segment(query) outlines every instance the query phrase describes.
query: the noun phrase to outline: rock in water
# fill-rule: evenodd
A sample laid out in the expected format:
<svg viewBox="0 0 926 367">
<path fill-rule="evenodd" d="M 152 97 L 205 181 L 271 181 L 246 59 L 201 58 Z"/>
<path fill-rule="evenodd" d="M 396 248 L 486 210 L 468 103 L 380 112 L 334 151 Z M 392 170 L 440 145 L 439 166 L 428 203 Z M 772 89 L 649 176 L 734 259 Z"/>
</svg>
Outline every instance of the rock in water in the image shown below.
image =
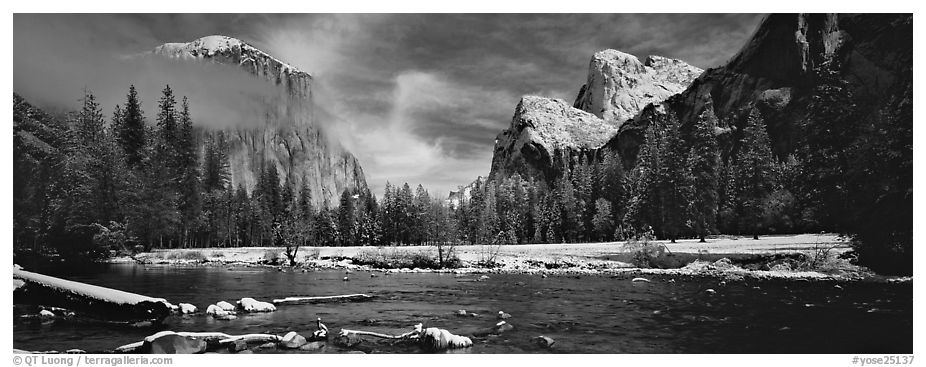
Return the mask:
<svg viewBox="0 0 926 367">
<path fill-rule="evenodd" d="M 420 323 L 419 325 L 419 339 L 422 344 L 434 350 L 441 350 L 465 348 L 471 347 L 473 343 L 470 338 L 463 336 L 455 335 L 445 329 L 433 328 L 435 327 L 420 330 Z"/>
<path fill-rule="evenodd" d="M 358 335 L 351 333 L 347 334 L 343 334 L 339 335 L 335 340 L 335 344 L 342 347 L 348 348 L 352 348 L 361 343 L 362 339 Z"/>
<path fill-rule="evenodd" d="M 319 351 L 323 350 L 326 346 L 326 343 L 321 341 L 317 341 L 313 342 L 310 342 L 298 348 L 303 351 Z"/>
<path fill-rule="evenodd" d="M 508 319 L 512 317 L 511 315 L 502 311 L 499 311 L 497 317 L 498 319 L 503 320 Z"/>
<path fill-rule="evenodd" d="M 542 348 L 552 348 L 552 347 L 555 342 L 553 339 L 545 336 L 539 336 L 534 338 L 534 340 L 535 344 Z"/>
<path fill-rule="evenodd" d="M 146 350 L 153 354 L 189 354 L 202 353 L 206 351 L 207 345 L 205 340 L 198 337 L 182 336 L 168 331 L 155 334 L 145 338 L 142 350 Z"/>
<path fill-rule="evenodd" d="M 596 52 L 589 63 L 587 82 L 583 85 L 573 107 L 589 112 L 618 127 L 626 121 L 632 118 L 647 105 L 654 102 L 660 102 L 686 89 L 703 71 L 682 61 L 653 55 L 647 56 L 642 62 L 635 56 L 611 49 Z"/>
<path fill-rule="evenodd" d="M 283 348 L 292 349 L 296 349 L 308 343 L 307 342 L 306 338 L 293 331 L 288 332 L 290 333 L 285 334 L 279 344 Z"/>
<path fill-rule="evenodd" d="M 216 306 L 221 309 L 225 311 L 232 312 L 236 310 L 235 306 L 225 301 L 221 301 L 217 303 L 216 302 Z"/>
<path fill-rule="evenodd" d="M 39 313 L 40 316 L 44 318 L 51 318 L 55 317 L 55 314 L 50 311 L 42 309 Z"/>
<path fill-rule="evenodd" d="M 232 187 L 244 186 L 250 193 L 255 187 L 262 167 L 268 163 L 277 169 L 282 182 L 294 182 L 295 187 L 300 187 L 305 178 L 315 207 L 321 207 L 326 201 L 337 206 L 337 196 L 346 189 L 367 189 L 365 176 L 358 160 L 326 131 L 320 128 L 313 99 L 313 80 L 312 76 L 238 39 L 217 35 L 204 37 L 187 43 L 169 43 L 156 47 L 151 54 L 191 62 L 201 62 L 230 65 L 241 69 L 243 75 L 250 74 L 266 82 L 271 89 L 255 84 L 253 106 L 237 116 L 239 121 L 223 121 L 227 127 L 223 132 L 214 128 L 205 132 L 207 139 L 197 139 L 205 144 L 212 140 L 224 140 L 228 152 L 230 181 Z M 212 106 L 217 109 L 226 106 Z"/>
<path fill-rule="evenodd" d="M 650 282 L 650 280 L 646 278 L 638 277 L 632 279 L 632 282 Z"/>
<path fill-rule="evenodd" d="M 189 314 L 194 313 L 197 311 L 197 307 L 194 305 L 186 303 L 179 303 L 179 310 L 181 314 Z"/>
<path fill-rule="evenodd" d="M 247 343 L 243 340 L 237 340 L 229 344 L 228 349 L 231 353 L 236 353 L 247 349 Z"/>
<path fill-rule="evenodd" d="M 273 304 L 268 302 L 258 301 L 252 298 L 246 297 L 237 302 L 240 307 L 246 312 L 271 312 L 276 310 L 276 308 Z"/>
</svg>

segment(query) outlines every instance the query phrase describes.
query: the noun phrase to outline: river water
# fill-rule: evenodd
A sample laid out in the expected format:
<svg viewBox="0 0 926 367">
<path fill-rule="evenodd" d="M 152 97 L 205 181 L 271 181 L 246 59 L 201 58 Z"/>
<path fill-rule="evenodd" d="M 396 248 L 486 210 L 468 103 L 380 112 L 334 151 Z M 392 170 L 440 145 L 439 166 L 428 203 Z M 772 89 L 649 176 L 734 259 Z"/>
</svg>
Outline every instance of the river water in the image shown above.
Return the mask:
<svg viewBox="0 0 926 367">
<path fill-rule="evenodd" d="M 315 328 L 315 317 L 321 317 L 335 336 L 340 328 L 398 334 L 408 331 L 418 322 L 459 333 L 495 324 L 498 310 L 513 315 L 508 321 L 515 328 L 500 335 L 475 339 L 469 353 L 873 353 L 913 353 L 913 283 L 838 282 L 827 282 L 750 280 L 720 284 L 719 279 L 651 276 L 651 282 L 631 282 L 631 277 L 550 275 L 490 274 L 488 280 L 476 281 L 479 275 L 432 274 L 428 273 L 393 274 L 354 272 L 344 281 L 345 271 L 280 272 L 272 269 L 241 267 L 185 267 L 150 265 L 114 264 L 87 272 L 59 276 L 74 280 L 180 302 L 192 303 L 202 310 L 221 299 L 233 303 L 244 296 L 266 301 L 289 296 L 321 296 L 367 292 L 377 298 L 367 302 L 294 305 L 280 305 L 275 313 L 241 314 L 237 320 L 219 321 L 203 315 L 172 316 L 166 320 L 167 329 L 177 331 L 221 331 L 229 334 L 298 332 L 308 336 Z M 14 322 L 14 348 L 29 350 L 63 350 L 73 348 L 99 352 L 137 341 L 156 330 L 71 323 L 38 324 Z M 357 350 L 381 353 L 414 353 L 419 349 L 366 337 Z M 530 340 L 542 334 L 557 341 L 551 351 L 535 346 Z M 462 317 L 453 314 L 460 308 L 480 316 Z M 323 352 L 346 352 L 330 342 Z"/>
</svg>

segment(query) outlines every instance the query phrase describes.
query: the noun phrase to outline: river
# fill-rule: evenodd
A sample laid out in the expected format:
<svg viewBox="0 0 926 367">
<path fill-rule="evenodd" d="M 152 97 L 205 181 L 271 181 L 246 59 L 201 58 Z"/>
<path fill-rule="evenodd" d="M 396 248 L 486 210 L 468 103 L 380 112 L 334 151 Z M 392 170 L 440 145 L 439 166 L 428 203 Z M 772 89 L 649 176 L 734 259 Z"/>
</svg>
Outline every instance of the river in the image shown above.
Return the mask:
<svg viewBox="0 0 926 367">
<path fill-rule="evenodd" d="M 219 331 L 231 334 L 296 331 L 307 336 L 315 329 L 315 319 L 320 316 L 335 335 L 340 327 L 397 334 L 409 331 L 418 322 L 458 332 L 492 326 L 500 309 L 509 314 L 514 329 L 497 336 L 476 339 L 469 353 L 879 353 L 913 353 L 913 282 L 902 283 L 760 280 L 721 283 L 718 279 L 650 276 L 651 282 L 631 282 L 631 277 L 550 275 L 489 274 L 489 280 L 477 281 L 479 275 L 416 273 L 393 274 L 354 272 L 344 281 L 345 271 L 280 272 L 272 269 L 228 266 L 198 267 L 114 264 L 76 273 L 56 274 L 69 279 L 195 305 L 202 311 L 210 304 L 223 300 L 233 303 L 244 296 L 266 301 L 289 296 L 322 296 L 365 292 L 377 298 L 367 302 L 294 305 L 280 305 L 276 313 L 240 314 L 237 320 L 219 321 L 203 315 L 168 317 L 165 328 L 176 331 Z M 14 321 L 14 348 L 29 350 L 62 350 L 74 348 L 98 352 L 140 340 L 156 330 L 71 323 L 34 324 Z M 385 353 L 418 353 L 417 349 L 367 337 L 357 348 L 366 352 Z M 551 351 L 535 346 L 530 340 L 542 334 L 557 341 Z M 476 317 L 460 317 L 453 314 L 461 309 L 480 315 Z M 324 352 L 346 352 L 329 342 Z"/>
</svg>

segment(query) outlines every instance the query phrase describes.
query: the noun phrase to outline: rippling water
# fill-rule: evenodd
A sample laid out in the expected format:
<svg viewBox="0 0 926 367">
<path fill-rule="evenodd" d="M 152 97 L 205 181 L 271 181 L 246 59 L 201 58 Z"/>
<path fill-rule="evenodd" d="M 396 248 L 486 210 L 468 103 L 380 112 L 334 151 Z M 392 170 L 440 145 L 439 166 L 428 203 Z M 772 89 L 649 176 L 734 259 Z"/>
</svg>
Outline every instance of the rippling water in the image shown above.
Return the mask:
<svg viewBox="0 0 926 367">
<path fill-rule="evenodd" d="M 192 304 L 203 310 L 212 303 L 250 297 L 262 300 L 292 296 L 321 296 L 354 293 L 368 293 L 377 297 L 369 302 L 296 305 L 281 305 L 275 313 L 239 315 L 238 320 L 218 321 L 206 316 L 172 316 L 166 320 L 168 330 L 180 331 L 219 331 L 231 334 L 270 332 L 280 334 L 292 330 L 308 336 L 315 328 L 315 318 L 320 316 L 334 334 L 341 328 L 400 334 L 420 322 L 459 333 L 494 325 L 499 309 L 514 316 L 507 321 L 516 328 L 501 335 L 475 339 L 472 353 L 913 353 L 913 285 L 866 282 L 839 283 L 842 289 L 834 288 L 835 282 L 754 281 L 720 283 L 717 279 L 650 277 L 652 282 L 630 282 L 631 277 L 587 276 L 490 275 L 487 281 L 475 281 L 480 275 L 456 276 L 452 274 L 394 274 L 371 277 L 369 272 L 353 272 L 345 283 L 343 271 L 286 272 L 257 268 L 235 267 L 179 267 L 128 264 L 108 266 L 92 273 L 63 275 L 69 279 Z M 30 350 L 61 350 L 76 348 L 92 351 L 109 350 L 141 339 L 155 330 L 55 323 L 46 325 L 14 322 L 14 348 Z M 388 341 L 367 338 L 356 348 L 368 352 L 419 352 L 414 347 L 395 345 Z M 530 339 L 543 334 L 556 340 L 553 350 L 535 347 Z M 481 315 L 477 317 L 459 317 L 452 313 L 461 309 Z M 324 352 L 344 352 L 329 342 Z"/>
</svg>

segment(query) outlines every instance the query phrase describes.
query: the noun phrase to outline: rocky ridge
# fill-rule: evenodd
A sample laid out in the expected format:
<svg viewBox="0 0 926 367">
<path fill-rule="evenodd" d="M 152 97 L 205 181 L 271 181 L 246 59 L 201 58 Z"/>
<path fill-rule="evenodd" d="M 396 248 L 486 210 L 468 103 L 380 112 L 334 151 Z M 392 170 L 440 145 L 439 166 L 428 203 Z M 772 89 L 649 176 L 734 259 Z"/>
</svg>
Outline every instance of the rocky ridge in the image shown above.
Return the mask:
<svg viewBox="0 0 926 367">
<path fill-rule="evenodd" d="M 635 56 L 612 49 L 596 52 L 590 61 L 587 82 L 582 86 L 574 104 L 574 107 L 591 113 L 618 127 L 633 117 L 648 104 L 661 101 L 684 90 L 696 78 L 704 71 L 680 60 L 651 55 L 646 57 L 642 62 Z"/>
<path fill-rule="evenodd" d="M 547 182 L 551 182 L 570 166 L 574 152 L 599 148 L 618 132 L 618 128 L 587 112 L 574 108 L 563 100 L 532 96 L 524 96 L 516 108 L 510 127 L 497 135 L 490 177 L 508 177 L 516 173 L 525 178 L 531 177 Z"/>
</svg>

